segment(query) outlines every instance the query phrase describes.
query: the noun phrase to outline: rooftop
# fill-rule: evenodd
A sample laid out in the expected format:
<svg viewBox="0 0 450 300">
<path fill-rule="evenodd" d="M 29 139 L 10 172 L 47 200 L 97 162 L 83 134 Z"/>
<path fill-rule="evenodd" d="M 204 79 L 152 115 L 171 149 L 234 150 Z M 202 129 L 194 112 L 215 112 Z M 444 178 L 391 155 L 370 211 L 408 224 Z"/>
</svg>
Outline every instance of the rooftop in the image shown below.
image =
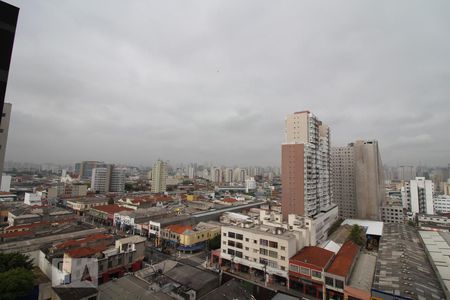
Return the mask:
<svg viewBox="0 0 450 300">
<path fill-rule="evenodd" d="M 343 245 L 337 254 L 334 260 L 330 266 L 325 272 L 344 277 L 348 276 L 352 265 L 354 260 L 358 254 L 360 247 L 351 241 L 346 241 Z"/>
<path fill-rule="evenodd" d="M 290 258 L 290 261 L 296 261 L 310 264 L 324 269 L 334 255 L 334 253 L 330 251 L 314 246 L 307 246 L 302 249 L 296 254 Z"/>
<path fill-rule="evenodd" d="M 378 291 L 404 297 L 418 299 L 444 299 L 445 297 L 437 278 L 428 260 L 422 244 L 415 228 L 411 226 L 402 224 L 391 224 L 385 223 L 383 231 L 383 235 L 380 240 L 379 251 L 372 288 L 372 293 Z"/>
<path fill-rule="evenodd" d="M 108 282 L 99 286 L 100 295 L 99 300 L 114 300 L 118 298 L 118 295 L 120 295 L 122 299 L 149 300 L 169 300 L 173 298 L 161 292 L 155 292 L 149 289 L 149 284 L 142 280 L 134 276 L 126 276 L 116 280 Z"/>
<path fill-rule="evenodd" d="M 172 225 L 168 225 L 165 229 L 178 234 L 184 234 L 186 230 L 190 231 L 193 231 L 193 227 L 189 225 L 182 225 L 174 224 Z"/>
<path fill-rule="evenodd" d="M 349 285 L 352 287 L 369 292 L 370 292 L 374 275 L 375 268 L 376 262 L 376 255 L 368 253 L 360 253 L 354 267 L 350 278 Z"/>
<path fill-rule="evenodd" d="M 355 224 L 360 226 L 366 228 L 366 234 L 369 235 L 382 236 L 383 232 L 383 224 L 385 223 L 378 221 L 364 220 L 354 219 L 347 219 L 341 224 L 343 225 L 347 225 L 345 224 L 351 225 L 355 225 Z"/>
<path fill-rule="evenodd" d="M 120 206 L 116 204 L 112 204 L 108 205 L 104 205 L 98 206 L 91 208 L 91 210 L 96 210 L 110 214 L 112 214 L 123 211 L 132 211 L 133 209 L 128 208 Z"/>
<path fill-rule="evenodd" d="M 55 245 L 56 248 L 61 249 L 62 249 L 74 246 L 85 244 L 92 241 L 105 240 L 109 240 L 113 238 L 113 236 L 109 234 L 99 233 L 95 234 L 89 235 L 88 236 L 78 239 L 67 240 L 67 241 L 60 243 Z"/>
<path fill-rule="evenodd" d="M 66 252 L 68 256 L 70 256 L 72 258 L 83 258 L 91 256 L 95 254 L 103 251 L 107 249 L 108 247 L 104 245 L 99 245 L 101 246 L 91 247 L 82 247 L 73 249 Z"/>
<path fill-rule="evenodd" d="M 444 284 L 447 292 L 447 297 L 449 297 L 450 285 L 450 233 L 442 231 L 418 231 L 424 243 L 427 250 L 432 263 L 438 272 L 437 276 L 438 275 Z"/>
</svg>

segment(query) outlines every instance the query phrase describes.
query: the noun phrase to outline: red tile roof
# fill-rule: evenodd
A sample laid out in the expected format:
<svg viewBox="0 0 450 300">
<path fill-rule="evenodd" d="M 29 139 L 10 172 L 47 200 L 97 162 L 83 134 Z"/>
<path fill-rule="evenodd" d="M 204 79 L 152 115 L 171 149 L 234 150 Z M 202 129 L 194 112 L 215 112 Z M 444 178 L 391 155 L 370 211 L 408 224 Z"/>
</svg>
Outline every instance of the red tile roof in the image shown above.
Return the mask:
<svg viewBox="0 0 450 300">
<path fill-rule="evenodd" d="M 334 256 L 334 252 L 319 247 L 313 246 L 308 246 L 303 248 L 296 254 L 290 258 L 290 262 L 298 262 L 307 263 L 313 265 L 322 269 L 326 267 L 326 266 L 330 260 Z"/>
<path fill-rule="evenodd" d="M 62 249 L 78 245 L 92 241 L 103 240 L 108 240 L 113 238 L 113 236 L 109 234 L 98 233 L 100 234 L 96 234 L 90 235 L 84 238 L 73 240 L 69 240 L 65 242 L 59 243 L 61 244 L 56 244 L 55 247 L 59 249 Z"/>
<path fill-rule="evenodd" d="M 239 201 L 234 198 L 226 198 L 221 201 L 228 203 L 233 203 Z"/>
<path fill-rule="evenodd" d="M 120 206 L 116 204 L 111 204 L 109 205 L 104 205 L 92 207 L 91 209 L 101 211 L 110 214 L 112 214 L 123 211 L 132 211 L 133 209 L 128 208 Z"/>
<path fill-rule="evenodd" d="M 72 258 L 77 258 L 88 257 L 92 255 L 103 251 L 107 249 L 107 246 L 103 245 L 95 247 L 82 247 L 70 250 L 66 252 L 68 256 L 69 256 Z"/>
<path fill-rule="evenodd" d="M 337 254 L 334 260 L 326 272 L 334 274 L 339 276 L 346 277 L 349 272 L 353 262 L 357 255 L 359 251 L 360 247 L 351 241 L 346 241 L 343 245 Z"/>
<path fill-rule="evenodd" d="M 28 231 L 20 231 L 16 232 L 11 232 L 0 234 L 0 238 L 8 238 L 22 236 L 28 235 L 32 235 L 35 233 Z"/>
<path fill-rule="evenodd" d="M 182 225 L 172 224 L 174 225 L 169 225 L 165 228 L 168 230 L 172 232 L 174 232 L 178 234 L 183 234 L 186 230 L 190 230 L 193 231 L 193 230 L 192 226 L 188 225 Z"/>
</svg>

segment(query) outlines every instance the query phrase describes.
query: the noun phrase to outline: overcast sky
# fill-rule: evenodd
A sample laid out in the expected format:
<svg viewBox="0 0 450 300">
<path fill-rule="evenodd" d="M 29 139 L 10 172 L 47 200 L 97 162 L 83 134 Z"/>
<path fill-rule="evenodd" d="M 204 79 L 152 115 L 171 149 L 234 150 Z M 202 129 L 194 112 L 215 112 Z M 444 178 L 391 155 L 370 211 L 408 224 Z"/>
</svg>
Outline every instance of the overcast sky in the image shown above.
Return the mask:
<svg viewBox="0 0 450 300">
<path fill-rule="evenodd" d="M 7 101 L 13 104 L 6 160 L 62 163 L 89 160 L 148 165 L 158 158 L 178 162 L 198 161 L 229 165 L 279 165 L 285 114 L 308 109 L 331 127 L 332 146 L 341 146 L 357 139 L 378 139 L 383 162 L 391 165 L 425 163 L 433 165 L 450 163 L 450 1 L 244 1 L 184 1 L 59 1 L 5 1 L 21 7 L 7 92 Z"/>
</svg>

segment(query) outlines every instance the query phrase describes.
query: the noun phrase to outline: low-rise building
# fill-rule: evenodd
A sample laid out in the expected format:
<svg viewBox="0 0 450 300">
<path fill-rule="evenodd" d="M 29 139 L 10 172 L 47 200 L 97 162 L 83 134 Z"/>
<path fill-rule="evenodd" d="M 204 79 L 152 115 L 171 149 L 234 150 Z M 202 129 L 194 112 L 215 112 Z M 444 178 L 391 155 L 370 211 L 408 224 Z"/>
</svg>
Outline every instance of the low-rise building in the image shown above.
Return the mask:
<svg viewBox="0 0 450 300">
<path fill-rule="evenodd" d="M 59 264 L 60 284 L 69 284 L 73 278 L 81 278 L 80 270 L 78 266 L 80 258 L 90 258 L 94 259 L 98 270 L 97 278 L 99 283 L 103 283 L 108 281 L 112 278 L 117 278 L 122 276 L 126 273 L 141 270 L 143 258 L 144 260 L 146 237 L 132 236 L 114 241 L 114 236 L 107 234 L 96 234 L 75 240 L 69 240 L 62 243 L 56 244 L 49 248 L 42 249 L 38 264 L 42 271 L 50 278 L 52 278 L 52 268 L 48 266 L 54 265 L 53 259 L 62 259 L 62 264 Z"/>
<path fill-rule="evenodd" d="M 440 213 L 450 213 L 450 195 L 439 195 L 435 197 L 434 196 L 433 203 L 434 207 L 434 211 L 439 214 Z"/>
<path fill-rule="evenodd" d="M 379 249 L 372 289 L 372 298 L 389 300 L 398 299 L 444 299 L 445 295 L 430 264 L 419 236 L 414 227 L 403 224 L 385 224 L 383 231 L 383 235 L 380 241 Z"/>
<path fill-rule="evenodd" d="M 24 204 L 31 206 L 42 206 L 42 193 L 40 192 L 36 192 L 38 193 L 25 193 L 24 198 Z"/>
<path fill-rule="evenodd" d="M 89 198 L 71 199 L 66 201 L 66 203 L 67 207 L 71 208 L 76 214 L 80 215 L 84 215 L 87 211 L 93 207 L 100 206 L 108 205 L 108 199 L 105 197 L 87 197 Z"/>
<path fill-rule="evenodd" d="M 324 274 L 325 282 L 325 289 L 326 287 L 325 295 L 326 299 L 335 299 L 340 300 L 347 299 L 345 292 L 346 288 L 348 285 L 352 270 L 355 263 L 358 255 L 360 251 L 360 247 L 351 241 L 346 241 L 342 246 L 339 251 L 336 255 L 333 261 Z"/>
<path fill-rule="evenodd" d="M 123 211 L 132 211 L 132 209 L 120 206 L 116 204 L 109 204 L 111 205 L 106 205 L 91 207 L 87 213 L 87 216 L 91 218 L 93 221 L 104 224 L 108 226 L 112 226 L 114 222 L 114 214 Z"/>
<path fill-rule="evenodd" d="M 161 231 L 161 238 L 166 241 L 173 245 L 175 245 L 177 250 L 184 251 L 196 251 L 204 249 L 206 246 L 207 241 L 212 239 L 221 234 L 221 228 L 220 224 L 211 222 L 199 222 L 196 226 L 184 225 L 170 225 L 165 228 Z"/>
<path fill-rule="evenodd" d="M 298 290 L 304 294 L 312 296 L 321 299 L 323 298 L 323 292 L 324 272 L 331 263 L 334 256 L 333 252 L 314 246 L 308 246 L 303 248 L 296 254 L 289 259 L 289 286 L 293 289 Z"/>
</svg>

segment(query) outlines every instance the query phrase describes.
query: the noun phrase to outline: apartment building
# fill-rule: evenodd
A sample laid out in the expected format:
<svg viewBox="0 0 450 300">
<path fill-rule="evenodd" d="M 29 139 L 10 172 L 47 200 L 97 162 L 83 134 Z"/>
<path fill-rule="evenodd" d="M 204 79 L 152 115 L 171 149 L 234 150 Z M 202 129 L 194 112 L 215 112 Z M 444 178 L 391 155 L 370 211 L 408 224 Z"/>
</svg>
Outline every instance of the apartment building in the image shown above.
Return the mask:
<svg viewBox="0 0 450 300">
<path fill-rule="evenodd" d="M 222 261 L 222 265 L 227 265 L 240 271 L 249 272 L 253 269 L 264 271 L 267 275 L 266 280 L 270 280 L 270 276 L 278 276 L 288 281 L 289 258 L 295 254 L 299 248 L 303 246 L 301 243 L 301 237 L 293 231 L 288 231 L 282 228 L 266 226 L 258 226 L 250 228 L 245 228 L 234 226 L 222 226 L 222 241 L 220 257 Z"/>
<path fill-rule="evenodd" d="M 169 225 L 161 230 L 161 239 L 166 242 L 167 242 L 173 246 L 178 250 L 182 251 L 191 252 L 201 250 L 206 247 L 206 242 L 212 239 L 221 234 L 221 225 L 209 222 L 201 222 L 194 226 L 188 225 L 179 225 L 177 224 Z"/>
<path fill-rule="evenodd" d="M 87 195 L 87 191 L 88 189 L 87 185 L 83 184 L 62 183 L 47 189 L 47 199 L 50 200 L 55 200 L 59 198 L 66 198 L 83 197 Z"/>
<path fill-rule="evenodd" d="M 418 213 L 425 214 L 434 214 L 433 196 L 434 188 L 433 182 L 430 180 L 426 180 L 425 177 L 416 177 L 415 180 L 410 180 L 409 182 L 405 182 L 405 186 L 402 190 L 402 196 L 403 206 L 409 210 L 413 215 Z"/>
<path fill-rule="evenodd" d="M 435 197 L 434 197 L 433 201 L 434 211 L 437 213 L 450 213 L 450 195 L 439 195 Z"/>
<path fill-rule="evenodd" d="M 163 160 L 158 160 L 153 166 L 151 173 L 152 177 L 151 184 L 151 189 L 152 193 L 162 193 L 166 191 L 167 185 L 167 163 L 162 161 Z"/>
<path fill-rule="evenodd" d="M 93 168 L 92 170 L 91 185 L 91 189 L 93 192 L 104 193 L 110 192 L 123 193 L 125 190 L 125 170 L 121 168 L 118 168 L 113 165 L 105 165 L 105 166 Z"/>
<path fill-rule="evenodd" d="M 282 172 L 281 176 L 282 186 L 282 206 L 283 214 L 285 218 L 290 214 L 305 215 L 311 217 L 329 208 L 332 202 L 331 177 L 330 154 L 330 132 L 329 127 L 308 111 L 301 111 L 287 116 L 285 122 L 285 141 L 282 145 Z"/>
<path fill-rule="evenodd" d="M 371 140 L 359 140 L 344 147 L 333 147 L 331 151 L 333 201 L 339 206 L 339 213 L 342 218 L 354 218 L 363 219 L 380 220 L 381 216 L 381 212 L 380 208 L 385 196 L 384 175 L 382 163 L 377 141 Z"/>
</svg>

